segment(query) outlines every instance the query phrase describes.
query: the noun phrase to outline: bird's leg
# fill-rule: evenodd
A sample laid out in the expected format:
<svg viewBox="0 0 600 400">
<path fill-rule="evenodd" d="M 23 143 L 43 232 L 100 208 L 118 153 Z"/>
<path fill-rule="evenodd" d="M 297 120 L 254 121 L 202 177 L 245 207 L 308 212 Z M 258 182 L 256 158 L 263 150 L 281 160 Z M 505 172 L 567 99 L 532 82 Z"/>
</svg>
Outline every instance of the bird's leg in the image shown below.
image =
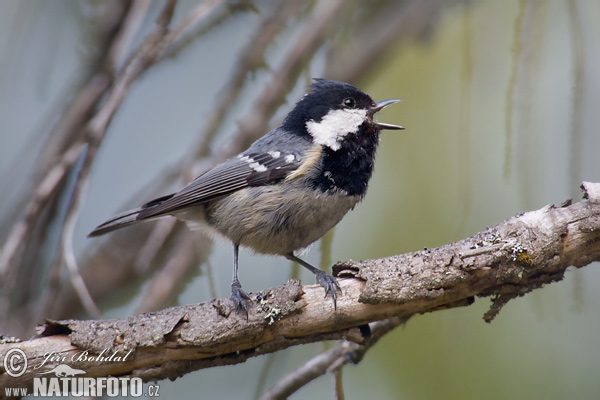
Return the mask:
<svg viewBox="0 0 600 400">
<path fill-rule="evenodd" d="M 231 286 L 231 298 L 238 312 L 243 311 L 247 316 L 247 311 L 246 300 L 250 300 L 249 296 L 242 288 L 238 278 L 238 262 L 239 244 L 234 244 L 234 269 L 233 278 Z"/>
<path fill-rule="evenodd" d="M 337 296 L 336 292 L 339 290 L 341 293 L 341 289 L 335 277 L 318 268 L 315 267 L 299 258 L 292 253 L 285 255 L 288 259 L 301 265 L 306 268 L 314 274 L 316 278 L 316 282 L 322 286 L 325 290 L 325 297 L 330 293 L 332 297 L 335 309 L 336 303 Z"/>
</svg>

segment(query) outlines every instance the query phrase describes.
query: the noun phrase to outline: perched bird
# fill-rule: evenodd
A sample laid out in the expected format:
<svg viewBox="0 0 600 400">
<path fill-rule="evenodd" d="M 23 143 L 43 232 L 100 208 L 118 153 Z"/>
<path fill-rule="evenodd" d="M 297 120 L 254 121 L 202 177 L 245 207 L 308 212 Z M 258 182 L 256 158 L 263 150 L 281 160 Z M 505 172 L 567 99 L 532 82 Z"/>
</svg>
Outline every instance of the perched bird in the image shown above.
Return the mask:
<svg viewBox="0 0 600 400">
<path fill-rule="evenodd" d="M 183 220 L 193 229 L 203 229 L 225 237 L 234 243 L 234 266 L 231 297 L 238 310 L 246 311 L 249 296 L 242 288 L 238 278 L 238 253 L 240 245 L 247 247 L 258 253 L 280 255 L 300 264 L 315 274 L 316 280 L 325 290 L 325 297 L 330 292 L 335 306 L 338 284 L 334 277 L 298 258 L 295 253 L 316 241 L 339 222 L 364 197 L 373 171 L 375 155 L 381 129 L 403 129 L 402 126 L 374 122 L 373 115 L 388 105 L 401 101 L 396 99 L 374 102 L 369 95 L 349 84 L 325 79 L 315 79 L 311 91 L 302 98 L 284 120 L 281 126 L 264 135 L 242 153 L 219 164 L 199 176 L 179 192 L 155 199 L 137 208 L 115 216 L 94 229 L 88 236 L 93 237 L 145 220 L 171 215 Z"/>
</svg>

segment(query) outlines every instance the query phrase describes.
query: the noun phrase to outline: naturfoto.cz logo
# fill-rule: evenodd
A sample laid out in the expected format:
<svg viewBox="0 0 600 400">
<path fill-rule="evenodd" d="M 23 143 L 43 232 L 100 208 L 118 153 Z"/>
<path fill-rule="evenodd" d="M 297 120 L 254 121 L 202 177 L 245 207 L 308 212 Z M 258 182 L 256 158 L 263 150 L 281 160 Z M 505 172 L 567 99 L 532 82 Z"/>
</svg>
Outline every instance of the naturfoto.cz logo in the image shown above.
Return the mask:
<svg viewBox="0 0 600 400">
<path fill-rule="evenodd" d="M 33 396 L 62 396 L 69 395 L 75 397 L 97 397 L 108 396 L 106 397 L 126 396 L 139 397 L 143 395 L 143 383 L 141 378 L 137 377 L 132 378 L 126 377 L 99 377 L 95 378 L 89 377 L 75 377 L 72 375 L 58 375 L 55 377 L 33 377 Z M 146 395 L 153 396 L 158 395 L 158 390 L 153 389 L 151 394 Z M 61 364 L 55 368 L 63 367 L 63 371 L 68 366 Z"/>
<path fill-rule="evenodd" d="M 55 352 L 46 353 L 40 364 L 32 367 L 29 373 L 36 373 L 33 377 L 32 393 L 28 392 L 27 388 L 17 387 L 4 387 L 4 396 L 10 397 L 14 396 L 23 397 L 29 394 L 42 397 L 49 396 L 68 396 L 77 397 L 104 396 L 109 397 L 124 396 L 139 397 L 143 396 L 154 397 L 159 396 L 159 385 L 148 385 L 148 390 L 144 393 L 143 380 L 138 377 L 85 377 L 86 371 L 72 367 L 65 362 L 125 362 L 132 352 L 128 352 L 123 357 L 106 349 L 99 354 L 92 354 L 87 351 L 83 351 L 73 354 L 65 355 Z M 16 378 L 23 376 L 27 372 L 28 360 L 22 349 L 15 348 L 8 351 L 3 357 L 3 365 L 7 375 Z M 42 366 L 57 365 L 48 371 L 42 372 Z"/>
</svg>

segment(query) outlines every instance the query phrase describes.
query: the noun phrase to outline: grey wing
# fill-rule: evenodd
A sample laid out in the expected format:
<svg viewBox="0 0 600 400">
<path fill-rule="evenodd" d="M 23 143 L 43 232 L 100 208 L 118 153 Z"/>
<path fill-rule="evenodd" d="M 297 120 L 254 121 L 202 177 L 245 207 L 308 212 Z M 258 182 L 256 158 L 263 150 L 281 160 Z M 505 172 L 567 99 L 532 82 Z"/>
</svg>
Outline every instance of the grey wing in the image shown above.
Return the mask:
<svg viewBox="0 0 600 400">
<path fill-rule="evenodd" d="M 258 186 L 275 183 L 299 167 L 300 162 L 296 157 L 278 152 L 271 152 L 267 153 L 243 153 L 216 166 L 198 177 L 178 193 L 146 204 L 137 216 L 138 220 L 164 215 L 191 206 L 211 201 L 248 186 Z"/>
</svg>

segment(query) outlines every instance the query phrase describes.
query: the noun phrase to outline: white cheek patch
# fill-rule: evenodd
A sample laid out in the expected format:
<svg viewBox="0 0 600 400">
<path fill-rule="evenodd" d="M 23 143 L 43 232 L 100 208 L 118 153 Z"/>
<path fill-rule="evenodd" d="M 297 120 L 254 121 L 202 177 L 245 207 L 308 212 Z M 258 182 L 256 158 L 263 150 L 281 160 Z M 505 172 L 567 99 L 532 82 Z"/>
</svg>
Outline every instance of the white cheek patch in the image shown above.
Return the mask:
<svg viewBox="0 0 600 400">
<path fill-rule="evenodd" d="M 338 150 L 341 146 L 341 142 L 346 135 L 357 132 L 360 126 L 367 119 L 367 110 L 355 109 L 342 109 L 331 111 L 323 117 L 319 123 L 311 120 L 306 123 L 307 130 L 311 135 L 316 143 L 329 147 L 333 150 Z"/>
</svg>

